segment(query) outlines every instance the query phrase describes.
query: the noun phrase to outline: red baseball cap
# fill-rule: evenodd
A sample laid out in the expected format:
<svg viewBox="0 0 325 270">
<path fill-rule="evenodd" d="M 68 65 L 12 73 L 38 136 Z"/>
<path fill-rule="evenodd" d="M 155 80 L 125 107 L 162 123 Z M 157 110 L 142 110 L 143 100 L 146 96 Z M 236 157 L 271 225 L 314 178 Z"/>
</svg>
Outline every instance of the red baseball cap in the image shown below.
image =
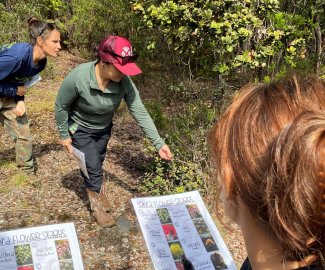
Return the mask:
<svg viewBox="0 0 325 270">
<path fill-rule="evenodd" d="M 98 56 L 102 61 L 111 63 L 121 72 L 126 75 L 132 76 L 142 73 L 139 67 L 134 63 L 138 56 L 137 54 L 133 54 L 132 47 L 130 41 L 123 37 L 110 35 L 102 40 L 98 48 Z"/>
</svg>

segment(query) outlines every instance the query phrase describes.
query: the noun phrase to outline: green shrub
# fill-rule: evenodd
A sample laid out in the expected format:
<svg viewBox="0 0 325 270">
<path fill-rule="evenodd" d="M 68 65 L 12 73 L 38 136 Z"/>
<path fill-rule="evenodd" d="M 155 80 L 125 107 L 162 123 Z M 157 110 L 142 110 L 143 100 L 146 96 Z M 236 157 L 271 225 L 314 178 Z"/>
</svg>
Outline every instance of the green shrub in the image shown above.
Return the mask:
<svg viewBox="0 0 325 270">
<path fill-rule="evenodd" d="M 154 195 L 176 193 L 193 190 L 199 190 L 204 193 L 206 190 L 206 178 L 202 172 L 206 170 L 207 166 L 206 162 L 208 158 L 208 151 L 206 143 L 207 132 L 215 120 L 217 112 L 214 107 L 206 101 L 200 99 L 192 100 L 187 103 L 176 103 L 177 105 L 172 108 L 173 112 L 169 112 L 169 119 L 163 111 L 162 106 L 157 102 L 151 102 L 147 104 L 147 108 L 154 120 L 162 136 L 166 138 L 166 141 L 174 155 L 174 159 L 169 162 L 164 161 L 158 157 L 154 159 L 149 163 L 141 166 L 145 172 L 144 179 L 139 189 L 143 192 Z M 149 156 L 157 155 L 156 151 L 148 142 L 145 148 Z"/>
<path fill-rule="evenodd" d="M 267 0 L 257 1 L 248 0 L 206 1 L 202 0 L 192 1 L 187 0 L 179 1 L 134 0 L 134 8 L 141 17 L 144 25 L 156 31 L 156 37 L 160 34 L 168 45 L 170 54 L 179 54 L 175 62 L 190 70 L 191 75 L 201 76 L 205 77 L 216 74 L 223 74 L 243 76 L 248 82 L 256 77 L 260 79 L 267 75 L 274 75 L 284 66 L 293 68 L 297 66 L 297 62 L 315 54 L 315 29 L 318 27 L 323 30 L 325 22 L 323 14 L 324 6 L 323 1 L 319 0 L 313 1 L 307 5 L 305 1 L 300 0 L 282 3 L 284 1 L 274 0 Z M 157 38 L 149 36 L 149 41 L 156 45 L 149 47 L 153 49 L 157 48 Z"/>
<path fill-rule="evenodd" d="M 36 16 L 40 17 L 40 12 L 38 7 L 34 6 L 29 3 L 25 3 L 21 0 L 14 3 L 8 3 L 4 4 L 0 2 L 0 26 L 1 24 L 0 33 L 0 44 L 5 44 L 13 42 L 28 42 L 29 38 L 27 21 L 30 16 Z"/>
<path fill-rule="evenodd" d="M 154 122 L 158 130 L 167 130 L 169 127 L 169 120 L 165 113 L 164 114 L 163 109 L 160 102 L 152 100 L 151 101 L 147 101 L 145 102 L 145 106 L 150 115 Z"/>
<path fill-rule="evenodd" d="M 158 157 L 153 160 L 153 162 L 146 168 L 147 172 L 145 174 L 143 182 L 139 188 L 139 190 L 147 194 L 156 195 L 161 195 L 178 193 L 195 190 L 198 190 L 204 193 L 205 191 L 205 181 L 197 166 L 193 163 L 190 162 L 186 163 L 176 159 L 172 160 L 174 161 L 167 162 Z"/>
<path fill-rule="evenodd" d="M 174 112 L 170 120 L 171 125 L 169 133 L 169 141 L 177 154 L 184 160 L 189 160 L 202 166 L 204 166 L 207 154 L 206 143 L 206 138 L 208 130 L 214 122 L 216 117 L 216 112 L 215 108 L 210 106 L 207 102 L 198 99 L 197 101 L 183 105 L 183 107 L 179 106 L 176 112 Z"/>
</svg>

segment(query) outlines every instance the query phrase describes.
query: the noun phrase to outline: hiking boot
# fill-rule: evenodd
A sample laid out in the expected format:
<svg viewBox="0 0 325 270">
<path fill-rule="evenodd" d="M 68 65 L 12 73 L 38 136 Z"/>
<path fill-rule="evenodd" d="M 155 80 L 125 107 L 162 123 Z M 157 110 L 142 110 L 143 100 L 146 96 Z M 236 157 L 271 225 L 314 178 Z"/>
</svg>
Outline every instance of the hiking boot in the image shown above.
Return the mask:
<svg viewBox="0 0 325 270">
<path fill-rule="evenodd" d="M 108 199 L 106 195 L 106 188 L 104 183 L 103 181 L 99 195 L 100 200 L 105 211 L 108 212 L 112 211 L 112 205 Z"/>
<path fill-rule="evenodd" d="M 99 226 L 104 227 L 111 227 L 115 225 L 116 223 L 113 217 L 107 213 L 106 212 L 104 208 L 100 199 L 100 195 L 93 191 L 89 189 L 86 189 L 90 201 L 91 209 L 93 212 L 93 214 Z"/>
</svg>

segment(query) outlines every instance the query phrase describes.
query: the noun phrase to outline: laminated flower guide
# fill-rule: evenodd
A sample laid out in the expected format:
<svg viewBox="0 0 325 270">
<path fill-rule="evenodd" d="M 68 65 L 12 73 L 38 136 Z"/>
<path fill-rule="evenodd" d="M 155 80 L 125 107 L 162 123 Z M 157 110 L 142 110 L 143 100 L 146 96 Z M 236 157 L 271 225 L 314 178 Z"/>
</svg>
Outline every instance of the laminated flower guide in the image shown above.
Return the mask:
<svg viewBox="0 0 325 270">
<path fill-rule="evenodd" d="M 224 269 L 235 270 L 236 267 L 231 255 L 205 206 L 200 194 L 196 191 L 157 197 L 149 197 L 132 199 L 132 203 L 136 213 L 147 247 L 154 269 L 159 270 L 184 270 L 184 257 L 194 270 L 209 270 Z"/>
<path fill-rule="evenodd" d="M 75 228 L 73 223 L 64 223 L 62 224 L 58 224 L 14 230 L 10 231 L 0 232 L 0 270 L 64 270 L 82 270 L 84 269 Z"/>
</svg>

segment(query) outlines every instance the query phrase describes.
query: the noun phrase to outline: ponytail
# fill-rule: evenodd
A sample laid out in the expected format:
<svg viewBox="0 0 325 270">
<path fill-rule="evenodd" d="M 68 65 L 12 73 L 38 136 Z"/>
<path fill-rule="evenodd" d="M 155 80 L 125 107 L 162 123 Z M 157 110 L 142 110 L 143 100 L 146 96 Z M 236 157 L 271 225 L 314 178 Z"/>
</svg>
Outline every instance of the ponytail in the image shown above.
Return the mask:
<svg viewBox="0 0 325 270">
<path fill-rule="evenodd" d="M 40 37 L 44 40 L 48 37 L 49 33 L 54 30 L 58 28 L 57 27 L 55 24 L 56 23 L 47 22 L 39 19 L 35 17 L 31 17 L 27 20 L 28 24 L 30 37 L 30 41 L 32 45 L 36 44 L 36 41 L 38 37 Z"/>
</svg>

